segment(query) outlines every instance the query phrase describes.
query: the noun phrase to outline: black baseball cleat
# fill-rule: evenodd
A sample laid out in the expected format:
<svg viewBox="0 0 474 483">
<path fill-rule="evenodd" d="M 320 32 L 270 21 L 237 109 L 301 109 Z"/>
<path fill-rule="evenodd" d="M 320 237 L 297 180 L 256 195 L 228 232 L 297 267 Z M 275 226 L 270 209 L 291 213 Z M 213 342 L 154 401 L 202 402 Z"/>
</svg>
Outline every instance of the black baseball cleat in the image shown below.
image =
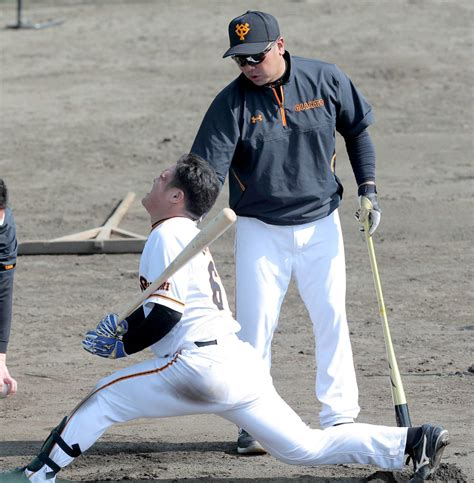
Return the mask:
<svg viewBox="0 0 474 483">
<path fill-rule="evenodd" d="M 417 483 L 425 480 L 436 471 L 439 465 L 443 451 L 449 443 L 449 436 L 448 431 L 439 426 L 435 426 L 430 424 L 425 424 L 421 426 L 422 431 L 422 435 L 420 439 L 410 452 L 410 456 L 414 465 L 414 474 L 408 483 Z"/>
<path fill-rule="evenodd" d="M 261 446 L 259 442 L 254 439 L 248 432 L 241 428 L 240 427 L 239 434 L 237 444 L 237 452 L 240 454 L 254 455 L 259 454 L 265 454 L 266 450 Z"/>
</svg>

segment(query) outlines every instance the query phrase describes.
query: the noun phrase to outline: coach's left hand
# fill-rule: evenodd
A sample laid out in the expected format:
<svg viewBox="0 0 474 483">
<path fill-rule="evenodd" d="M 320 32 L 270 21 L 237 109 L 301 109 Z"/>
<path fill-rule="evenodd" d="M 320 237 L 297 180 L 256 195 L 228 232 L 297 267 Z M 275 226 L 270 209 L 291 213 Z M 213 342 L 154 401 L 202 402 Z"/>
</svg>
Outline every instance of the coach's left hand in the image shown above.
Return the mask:
<svg viewBox="0 0 474 483">
<path fill-rule="evenodd" d="M 369 233 L 370 237 L 375 232 L 380 222 L 381 216 L 381 210 L 378 203 L 376 189 L 375 185 L 364 185 L 359 188 L 359 209 L 355 214 L 356 219 L 362 224 L 361 231 L 364 231 L 364 225 L 368 219 Z"/>
</svg>

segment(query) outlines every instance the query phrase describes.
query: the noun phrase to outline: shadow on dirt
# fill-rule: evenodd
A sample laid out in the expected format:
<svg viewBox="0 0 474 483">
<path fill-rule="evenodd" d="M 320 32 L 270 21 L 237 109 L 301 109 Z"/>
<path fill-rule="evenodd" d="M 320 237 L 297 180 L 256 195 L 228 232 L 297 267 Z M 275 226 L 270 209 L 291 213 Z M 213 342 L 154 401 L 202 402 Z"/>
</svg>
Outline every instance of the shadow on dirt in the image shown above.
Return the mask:
<svg viewBox="0 0 474 483">
<path fill-rule="evenodd" d="M 243 458 L 236 451 L 234 442 L 224 441 L 202 442 L 198 443 L 192 442 L 175 443 L 163 442 L 98 442 L 87 451 L 87 455 L 109 456 L 134 453 L 138 455 L 142 454 L 192 452 L 222 452 L 228 455 Z M 409 470 L 401 472 L 377 471 L 365 478 L 354 477 L 350 478 L 332 477 L 323 477 L 303 475 L 289 478 L 264 478 L 260 477 L 252 478 L 215 478 L 209 477 L 170 479 L 130 479 L 126 477 L 120 480 L 80 480 L 98 483 L 104 482 L 123 481 L 138 483 L 156 481 L 163 483 L 189 482 L 230 483 L 260 482 L 287 483 L 296 481 L 300 483 L 332 483 L 336 482 L 347 483 L 405 483 L 409 477 Z M 0 456 L 4 457 L 11 456 L 36 456 L 41 447 L 43 441 L 6 441 L 0 443 Z M 442 463 L 435 474 L 431 476 L 433 482 L 467 483 L 467 478 L 459 468 L 453 464 Z M 28 481 L 20 472 L 11 471 L 0 472 L 0 483 L 15 483 L 23 481 Z M 67 480 L 56 478 L 57 483 L 75 482 L 75 480 Z M 252 456 L 244 456 L 244 458 L 252 458 Z"/>
</svg>

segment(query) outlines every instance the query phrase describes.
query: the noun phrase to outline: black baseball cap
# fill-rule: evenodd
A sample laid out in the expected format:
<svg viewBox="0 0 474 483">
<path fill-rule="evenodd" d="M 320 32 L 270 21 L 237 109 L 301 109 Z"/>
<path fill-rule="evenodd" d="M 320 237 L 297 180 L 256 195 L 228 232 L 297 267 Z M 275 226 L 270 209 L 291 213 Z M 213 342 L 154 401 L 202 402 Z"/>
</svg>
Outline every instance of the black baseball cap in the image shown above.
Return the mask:
<svg viewBox="0 0 474 483">
<path fill-rule="evenodd" d="M 222 57 L 227 57 L 233 55 L 254 55 L 263 52 L 268 46 L 272 42 L 278 39 L 280 35 L 279 25 L 275 17 L 267 13 L 259 11 L 249 11 L 233 19 L 230 23 L 228 28 L 230 47 Z"/>
</svg>

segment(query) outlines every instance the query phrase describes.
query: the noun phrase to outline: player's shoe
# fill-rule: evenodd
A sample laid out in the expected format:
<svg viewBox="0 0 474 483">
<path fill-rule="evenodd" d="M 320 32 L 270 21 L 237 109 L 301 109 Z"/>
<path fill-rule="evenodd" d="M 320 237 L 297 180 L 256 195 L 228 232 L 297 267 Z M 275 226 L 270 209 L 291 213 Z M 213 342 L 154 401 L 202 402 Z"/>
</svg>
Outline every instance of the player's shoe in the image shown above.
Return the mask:
<svg viewBox="0 0 474 483">
<path fill-rule="evenodd" d="M 259 442 L 254 439 L 248 432 L 241 428 L 240 427 L 238 436 L 237 447 L 237 452 L 240 454 L 265 454 L 266 450 L 261 446 Z"/>
<path fill-rule="evenodd" d="M 0 470 L 0 483 L 31 483 L 31 480 L 26 476 L 25 471 L 25 467 L 20 467 L 22 468 L 17 468 L 13 470 L 2 472 Z M 63 483 L 73 483 L 72 480 L 67 480 L 58 478 L 48 479 L 48 482 Z"/>
<path fill-rule="evenodd" d="M 0 472 L 0 482 L 3 483 L 21 483 L 21 482 L 25 483 L 30 481 L 27 477 L 24 472 L 24 468 L 16 468 L 16 469 L 8 471 L 2 472 Z"/>
<path fill-rule="evenodd" d="M 425 424 L 421 426 L 422 434 L 420 441 L 412 448 L 410 455 L 414 465 L 414 473 L 409 482 L 414 483 L 424 481 L 435 472 L 439 465 L 443 451 L 449 443 L 449 436 L 448 431 L 439 426 L 434 426 L 430 424 Z"/>
</svg>

